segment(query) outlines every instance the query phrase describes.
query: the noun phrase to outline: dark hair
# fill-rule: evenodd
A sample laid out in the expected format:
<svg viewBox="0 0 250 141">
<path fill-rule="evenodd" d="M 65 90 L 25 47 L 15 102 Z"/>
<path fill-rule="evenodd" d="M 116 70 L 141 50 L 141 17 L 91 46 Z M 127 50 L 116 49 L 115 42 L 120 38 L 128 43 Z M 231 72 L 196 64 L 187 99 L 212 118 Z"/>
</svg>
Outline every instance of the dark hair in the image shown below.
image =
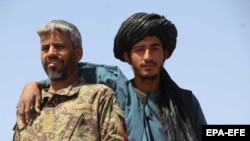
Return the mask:
<svg viewBox="0 0 250 141">
<path fill-rule="evenodd" d="M 132 46 L 142 39 L 147 36 L 155 36 L 159 37 L 163 45 L 163 48 L 169 51 L 170 55 L 172 54 L 176 46 L 177 30 L 174 24 L 163 16 L 153 13 L 150 14 L 146 13 L 140 12 L 134 14 L 124 21 L 118 31 L 115 37 L 114 42 L 114 46 L 113 50 L 115 58 L 122 60 L 120 61 L 125 61 L 123 57 L 123 53 L 126 52 L 130 52 Z"/>
</svg>

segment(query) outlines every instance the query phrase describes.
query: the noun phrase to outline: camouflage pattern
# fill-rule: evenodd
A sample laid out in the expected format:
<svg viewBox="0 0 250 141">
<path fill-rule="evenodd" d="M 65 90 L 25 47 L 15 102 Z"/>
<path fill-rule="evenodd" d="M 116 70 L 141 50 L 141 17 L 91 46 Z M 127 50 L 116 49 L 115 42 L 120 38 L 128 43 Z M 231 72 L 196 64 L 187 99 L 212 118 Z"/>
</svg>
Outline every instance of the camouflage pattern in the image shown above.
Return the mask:
<svg viewBox="0 0 250 141">
<path fill-rule="evenodd" d="M 83 78 L 80 77 L 75 83 L 66 88 L 62 89 L 58 91 L 54 94 L 48 93 L 47 90 L 42 90 L 42 110 L 40 114 L 33 112 L 31 114 L 31 122 L 27 126 L 23 125 L 20 119 L 18 118 L 14 136 L 13 140 L 16 141 L 111 141 L 120 141 L 127 140 L 125 128 L 124 123 L 124 116 L 121 110 L 118 105 L 116 98 L 113 91 L 108 87 L 102 84 L 86 84 Z"/>
</svg>

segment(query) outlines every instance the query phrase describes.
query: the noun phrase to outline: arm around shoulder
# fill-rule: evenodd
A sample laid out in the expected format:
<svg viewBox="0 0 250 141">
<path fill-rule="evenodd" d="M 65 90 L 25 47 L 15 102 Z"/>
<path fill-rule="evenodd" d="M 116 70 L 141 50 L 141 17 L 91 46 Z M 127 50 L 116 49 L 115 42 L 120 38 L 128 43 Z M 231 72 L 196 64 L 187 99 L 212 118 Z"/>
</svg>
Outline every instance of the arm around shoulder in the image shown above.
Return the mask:
<svg viewBox="0 0 250 141">
<path fill-rule="evenodd" d="M 30 82 L 25 85 L 23 90 L 19 99 L 18 107 L 18 111 L 19 115 L 22 119 L 24 123 L 28 123 L 30 119 L 30 111 L 32 107 L 34 107 L 36 111 L 36 112 L 40 112 L 40 103 L 41 97 L 40 92 L 43 87 L 43 84 L 41 82 L 33 81 L 31 82 Z"/>
</svg>

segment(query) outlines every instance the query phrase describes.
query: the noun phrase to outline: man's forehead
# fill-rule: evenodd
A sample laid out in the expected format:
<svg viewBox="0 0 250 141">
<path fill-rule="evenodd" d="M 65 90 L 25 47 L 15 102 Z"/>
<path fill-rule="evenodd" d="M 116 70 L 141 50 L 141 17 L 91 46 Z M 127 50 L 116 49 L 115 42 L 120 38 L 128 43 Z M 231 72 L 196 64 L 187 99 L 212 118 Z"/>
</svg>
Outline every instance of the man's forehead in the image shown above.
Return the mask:
<svg viewBox="0 0 250 141">
<path fill-rule="evenodd" d="M 71 39 L 69 38 L 68 34 L 61 32 L 52 32 L 50 33 L 49 33 L 41 35 L 40 36 L 41 41 L 62 41 L 60 42 L 64 41 L 67 41 Z"/>
</svg>

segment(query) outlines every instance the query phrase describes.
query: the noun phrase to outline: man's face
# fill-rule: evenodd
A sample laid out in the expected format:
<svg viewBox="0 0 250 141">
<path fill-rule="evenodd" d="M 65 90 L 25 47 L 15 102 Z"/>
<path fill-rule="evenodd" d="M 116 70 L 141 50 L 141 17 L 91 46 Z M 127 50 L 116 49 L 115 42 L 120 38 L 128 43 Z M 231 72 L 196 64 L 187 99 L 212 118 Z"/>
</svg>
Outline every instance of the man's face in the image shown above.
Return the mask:
<svg viewBox="0 0 250 141">
<path fill-rule="evenodd" d="M 135 44 L 132 48 L 130 52 L 130 58 L 128 62 L 131 64 L 134 70 L 135 77 L 146 78 L 150 78 L 154 77 L 159 76 L 160 72 L 161 68 L 162 69 L 164 61 L 168 56 L 168 52 L 165 50 L 163 50 L 163 47 L 161 41 L 158 37 L 154 36 L 147 36 L 140 41 Z"/>
<path fill-rule="evenodd" d="M 50 79 L 55 81 L 58 80 L 62 80 L 66 78 L 68 74 L 69 74 L 76 69 L 76 64 L 77 66 L 78 61 L 76 58 L 75 50 L 76 50 L 73 46 L 73 44 L 68 34 L 62 33 L 64 32 L 55 31 L 55 32 L 47 34 L 40 36 L 41 50 L 41 59 L 43 66 L 43 67 L 47 74 Z"/>
</svg>

